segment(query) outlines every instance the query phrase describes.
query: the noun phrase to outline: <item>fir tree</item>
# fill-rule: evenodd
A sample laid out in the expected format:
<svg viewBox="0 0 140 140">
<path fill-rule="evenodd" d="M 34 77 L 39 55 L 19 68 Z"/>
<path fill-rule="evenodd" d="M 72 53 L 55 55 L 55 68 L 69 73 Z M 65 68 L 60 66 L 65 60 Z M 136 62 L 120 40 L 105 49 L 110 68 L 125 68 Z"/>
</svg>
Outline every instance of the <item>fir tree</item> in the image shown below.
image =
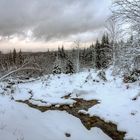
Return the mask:
<svg viewBox="0 0 140 140">
<path fill-rule="evenodd" d="M 52 70 L 53 74 L 60 74 L 62 71 L 61 65 L 61 61 L 58 57 L 57 55 L 55 62 L 54 61 L 53 72 Z"/>
<path fill-rule="evenodd" d="M 61 52 L 61 56 L 62 58 L 66 58 L 65 49 L 64 51 L 64 46 L 62 44 Z"/>
<path fill-rule="evenodd" d="M 68 59 L 67 61 L 66 68 L 66 72 L 64 73 L 69 74 L 70 72 L 70 74 L 74 73 L 74 66 L 71 60 Z"/>
<path fill-rule="evenodd" d="M 9 55 L 8 53 L 8 58 L 10 65 L 13 65 L 13 61 L 12 52 L 10 51 Z"/>
<path fill-rule="evenodd" d="M 95 61 L 95 65 L 97 69 L 101 69 L 101 49 L 100 51 L 101 46 L 98 40 L 98 38 L 95 45 L 95 53 L 96 57 L 95 55 L 96 60 Z"/>
<path fill-rule="evenodd" d="M 109 43 L 107 35 L 104 34 L 102 38 L 100 51 L 101 53 L 100 52 L 101 62 L 100 63 L 102 68 L 106 68 L 107 66 L 107 62 L 108 64 L 107 60 L 108 62 L 107 57 L 108 47 Z"/>
<path fill-rule="evenodd" d="M 22 51 L 20 50 L 18 54 L 18 64 L 21 65 L 23 64 L 23 60 Z"/>
<path fill-rule="evenodd" d="M 14 47 L 13 54 L 13 63 L 16 64 L 17 57 L 17 53 L 15 48 Z"/>
<path fill-rule="evenodd" d="M 108 35 L 105 35 L 105 33 L 102 37 L 101 43 L 100 44 L 98 40 L 96 41 L 95 50 L 96 54 L 95 52 L 96 56 L 96 67 L 97 69 L 106 68 L 108 65 L 111 58 L 111 55 L 109 42 Z"/>
<path fill-rule="evenodd" d="M 58 57 L 61 59 L 65 59 L 66 58 L 66 54 L 64 48 L 64 46 L 61 47 L 63 48 L 59 48 L 58 46 Z"/>
</svg>

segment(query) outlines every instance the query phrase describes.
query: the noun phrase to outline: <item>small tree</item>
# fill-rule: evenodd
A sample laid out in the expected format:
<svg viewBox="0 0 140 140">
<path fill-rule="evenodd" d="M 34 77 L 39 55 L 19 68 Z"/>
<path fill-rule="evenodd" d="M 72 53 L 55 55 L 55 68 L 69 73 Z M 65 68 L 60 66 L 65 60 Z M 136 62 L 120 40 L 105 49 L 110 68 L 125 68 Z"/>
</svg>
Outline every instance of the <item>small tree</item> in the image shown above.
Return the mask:
<svg viewBox="0 0 140 140">
<path fill-rule="evenodd" d="M 71 60 L 68 59 L 67 61 L 66 68 L 66 73 L 65 71 L 66 74 L 70 73 L 70 74 L 74 73 L 74 66 Z"/>
<path fill-rule="evenodd" d="M 108 34 L 104 34 L 102 38 L 100 51 L 101 53 L 101 67 L 103 68 L 107 68 L 109 65 L 111 58 L 112 51 L 111 50 L 109 41 Z"/>
<path fill-rule="evenodd" d="M 62 72 L 61 61 L 58 57 L 57 55 L 55 62 L 54 61 L 53 72 L 52 70 L 53 74 L 61 74 Z"/>
<path fill-rule="evenodd" d="M 58 58 L 63 59 L 67 58 L 66 57 L 66 54 L 64 48 L 64 47 L 63 45 L 60 49 L 58 46 L 58 54 L 57 52 Z"/>
<path fill-rule="evenodd" d="M 101 69 L 101 53 L 100 48 L 101 46 L 97 38 L 95 46 L 95 53 L 96 51 L 95 56 L 96 54 L 95 59 L 96 57 L 95 61 L 96 67 L 97 69 Z"/>
<path fill-rule="evenodd" d="M 13 62 L 16 66 L 17 54 L 16 49 L 14 47 L 13 54 Z"/>
<path fill-rule="evenodd" d="M 22 65 L 24 60 L 23 59 L 22 51 L 20 50 L 18 54 L 18 64 L 21 65 Z"/>
<path fill-rule="evenodd" d="M 8 53 L 8 58 L 10 65 L 13 65 L 13 61 L 12 52 L 10 51 L 9 55 Z"/>
</svg>

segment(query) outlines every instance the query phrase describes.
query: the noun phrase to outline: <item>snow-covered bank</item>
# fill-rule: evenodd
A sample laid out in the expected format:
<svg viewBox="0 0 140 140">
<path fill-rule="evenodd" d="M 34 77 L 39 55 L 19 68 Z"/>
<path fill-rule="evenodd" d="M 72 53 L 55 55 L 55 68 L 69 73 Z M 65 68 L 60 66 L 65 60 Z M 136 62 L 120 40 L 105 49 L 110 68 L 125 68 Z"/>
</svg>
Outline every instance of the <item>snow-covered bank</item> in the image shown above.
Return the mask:
<svg viewBox="0 0 140 140">
<path fill-rule="evenodd" d="M 110 75 L 110 71 L 108 69 L 107 74 L 107 82 L 101 80 L 94 71 L 87 72 L 82 72 L 77 74 L 69 75 L 62 74 L 53 76 L 53 75 L 43 77 L 42 79 L 33 82 L 20 84 L 13 86 L 14 92 L 12 95 L 15 100 L 30 100 L 34 104 L 38 105 L 42 105 L 42 104 L 47 106 L 56 105 L 56 106 L 64 104 L 71 105 L 75 102 L 72 98 L 82 98 L 86 100 L 96 99 L 100 101 L 100 103 L 88 109 L 88 111 L 83 113 L 89 113 L 91 117 L 92 115 L 98 116 L 106 121 L 111 121 L 118 125 L 118 129 L 126 132 L 125 139 L 129 139 L 140 140 L 140 135 L 139 131 L 140 127 L 140 96 L 139 98 L 140 90 L 139 81 L 134 83 L 128 84 L 124 84 L 120 77 L 114 77 Z M 67 116 L 68 118 L 62 119 L 63 118 L 63 113 L 66 114 L 66 112 L 61 113 L 55 112 L 53 116 L 58 116 L 55 121 L 61 122 L 59 125 L 62 123 L 69 125 L 72 121 L 69 120 L 68 114 L 64 116 Z M 81 136 L 82 131 L 77 133 L 77 137 L 71 137 L 71 139 L 81 138 L 85 139 L 85 137 Z M 39 113 L 42 117 L 37 119 L 39 120 L 46 114 L 50 115 L 53 112 L 49 111 L 50 112 L 46 112 L 42 115 Z M 73 123 L 69 126 L 79 129 L 80 126 L 76 125 L 75 127 Z M 93 129 L 87 134 L 88 136 L 86 139 L 90 139 L 90 132 L 91 134 Z M 30 111 L 29 107 L 25 106 L 26 110 Z M 24 107 L 16 103 L 15 102 L 16 106 Z M 27 113 L 29 118 L 33 115 Z M 63 96 L 69 95 L 68 99 Z M 65 138 L 64 134 L 61 138 Z M 6 91 L 5 93 L 10 92 L 11 91 Z M 136 100 L 133 99 L 137 96 Z M 37 117 L 33 120 L 36 121 Z M 62 122 L 59 120 L 65 120 Z M 50 125 L 50 128 L 54 127 Z M 12 105 L 13 103 L 15 101 L 12 101 Z M 79 138 L 78 133 L 80 133 Z M 44 130 L 41 131 L 44 133 Z M 86 134 L 82 134 L 85 135 L 86 137 Z M 22 113 L 21 116 L 22 118 Z M 79 123 L 80 125 L 80 120 Z M 100 139 L 103 140 L 105 139 Z M 93 140 L 93 136 L 92 137 Z"/>
<path fill-rule="evenodd" d="M 101 140 L 111 140 L 108 136 L 103 133 L 100 129 L 96 128 L 94 128 L 89 131 L 83 126 L 79 119 L 71 115 L 70 115 L 64 111 L 50 111 L 42 113 L 25 105 L 16 103 L 16 102 L 10 100 L 9 98 L 0 96 L 0 139 L 3 140 L 55 140 L 68 140 L 66 139 L 73 140 L 79 140 L 77 139 L 84 140 L 94 140 L 92 139 Z M 70 134 L 70 138 L 66 137 L 66 133 Z"/>
</svg>

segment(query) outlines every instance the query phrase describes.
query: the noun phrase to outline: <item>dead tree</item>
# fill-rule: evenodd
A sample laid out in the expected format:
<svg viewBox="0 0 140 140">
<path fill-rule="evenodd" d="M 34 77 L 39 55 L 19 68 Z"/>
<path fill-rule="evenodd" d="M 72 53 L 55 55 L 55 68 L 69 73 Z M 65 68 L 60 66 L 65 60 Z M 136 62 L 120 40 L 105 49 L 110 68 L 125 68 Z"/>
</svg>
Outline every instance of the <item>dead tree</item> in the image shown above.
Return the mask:
<svg viewBox="0 0 140 140">
<path fill-rule="evenodd" d="M 6 78 L 13 74 L 17 73 L 21 71 L 31 70 L 35 71 L 39 71 L 40 73 L 44 70 L 40 68 L 38 64 L 34 63 L 31 63 L 30 61 L 28 62 L 23 63 L 23 65 L 15 69 L 8 72 L 6 73 L 8 74 L 6 74 L 1 77 L 0 76 L 0 81 L 2 81 Z M 28 66 L 32 64 L 36 66 L 37 67 L 32 67 L 34 66 L 30 67 L 32 66 Z"/>
</svg>

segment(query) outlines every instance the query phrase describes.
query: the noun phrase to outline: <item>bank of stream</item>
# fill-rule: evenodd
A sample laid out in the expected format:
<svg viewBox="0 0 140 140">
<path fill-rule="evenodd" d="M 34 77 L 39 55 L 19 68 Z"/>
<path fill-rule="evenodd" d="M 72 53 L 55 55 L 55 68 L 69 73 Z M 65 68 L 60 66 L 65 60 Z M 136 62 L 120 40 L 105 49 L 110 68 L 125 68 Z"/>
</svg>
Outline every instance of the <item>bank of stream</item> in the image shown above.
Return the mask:
<svg viewBox="0 0 140 140">
<path fill-rule="evenodd" d="M 91 107 L 99 103 L 97 100 L 91 100 L 87 101 L 82 99 L 76 98 L 74 98 L 72 99 L 76 101 L 72 106 L 68 105 L 59 105 L 61 106 L 51 105 L 50 107 L 44 106 L 39 106 L 34 104 L 28 100 L 23 101 L 21 100 L 16 100 L 16 102 L 23 103 L 24 103 L 31 107 L 41 111 L 42 112 L 48 111 L 50 110 L 54 110 L 65 111 L 74 116 L 80 119 L 83 125 L 89 130 L 93 127 L 97 127 L 100 128 L 100 129 L 114 140 L 124 140 L 125 132 L 119 131 L 117 129 L 117 125 L 112 123 L 113 122 L 106 122 L 100 118 L 96 116 L 89 116 L 89 114 L 84 113 L 80 112 L 80 110 L 84 110 L 86 111 Z"/>
</svg>

